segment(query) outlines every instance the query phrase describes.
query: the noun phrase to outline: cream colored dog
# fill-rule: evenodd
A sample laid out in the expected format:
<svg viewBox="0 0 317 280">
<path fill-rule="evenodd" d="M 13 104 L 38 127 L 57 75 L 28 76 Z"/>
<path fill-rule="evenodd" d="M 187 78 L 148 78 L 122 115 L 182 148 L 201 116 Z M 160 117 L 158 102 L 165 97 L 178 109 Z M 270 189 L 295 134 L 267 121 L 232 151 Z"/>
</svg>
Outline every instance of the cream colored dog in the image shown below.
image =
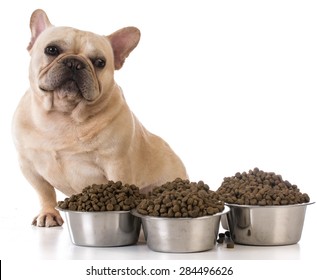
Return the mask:
<svg viewBox="0 0 317 280">
<path fill-rule="evenodd" d="M 37 10 L 31 16 L 30 25 L 32 36 L 28 49 L 31 56 L 29 77 L 30 87 L 19 103 L 13 121 L 13 134 L 23 174 L 38 193 L 41 205 L 41 212 L 33 221 L 34 225 L 48 227 L 62 225 L 63 221 L 56 208 L 56 197 L 55 188 L 69 196 L 81 192 L 87 185 L 105 183 L 110 180 L 133 184 L 147 190 L 156 185 L 160 185 L 177 177 L 188 178 L 184 166 L 179 158 L 162 139 L 146 130 L 130 110 L 125 100 L 121 88 L 114 82 L 114 70 L 120 69 L 129 53 L 137 46 L 140 38 L 140 31 L 134 27 L 127 27 L 119 30 L 108 36 L 102 36 L 68 27 L 53 27 L 44 11 Z"/>
</svg>

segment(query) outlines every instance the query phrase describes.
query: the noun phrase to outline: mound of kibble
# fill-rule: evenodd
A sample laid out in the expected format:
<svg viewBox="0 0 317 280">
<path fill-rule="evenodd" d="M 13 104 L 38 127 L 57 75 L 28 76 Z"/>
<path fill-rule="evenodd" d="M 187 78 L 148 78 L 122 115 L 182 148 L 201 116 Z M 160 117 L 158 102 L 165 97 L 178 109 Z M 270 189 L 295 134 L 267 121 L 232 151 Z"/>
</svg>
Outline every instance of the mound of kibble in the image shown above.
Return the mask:
<svg viewBox="0 0 317 280">
<path fill-rule="evenodd" d="M 305 203 L 310 201 L 309 196 L 305 193 L 301 193 L 299 189 L 296 185 L 292 185 L 289 181 L 283 180 L 281 175 L 278 175 L 273 172 L 264 172 L 258 168 L 254 168 L 248 172 L 238 173 L 231 177 L 226 177 L 217 191 L 220 199 L 230 204 L 249 205 L 258 205 L 262 206 L 273 205 L 285 205 Z"/>
<path fill-rule="evenodd" d="M 144 196 L 139 192 L 139 188 L 134 185 L 122 184 L 121 180 L 117 182 L 109 181 L 108 183 L 99 185 L 95 184 L 87 187 L 83 189 L 82 193 L 76 194 L 71 196 L 63 201 L 58 201 L 58 206 L 62 209 L 76 211 L 90 212 L 97 211 L 128 211 L 135 208 Z"/>
<path fill-rule="evenodd" d="M 177 179 L 171 182 L 168 182 L 161 186 L 154 188 L 152 192 L 144 199 L 140 203 L 137 207 L 138 214 L 160 217 L 168 217 L 173 218 L 190 217 L 194 218 L 209 215 L 213 215 L 224 210 L 224 202 L 218 200 L 218 196 L 215 192 L 210 190 L 208 185 L 201 181 L 197 183 L 177 178 Z"/>
</svg>

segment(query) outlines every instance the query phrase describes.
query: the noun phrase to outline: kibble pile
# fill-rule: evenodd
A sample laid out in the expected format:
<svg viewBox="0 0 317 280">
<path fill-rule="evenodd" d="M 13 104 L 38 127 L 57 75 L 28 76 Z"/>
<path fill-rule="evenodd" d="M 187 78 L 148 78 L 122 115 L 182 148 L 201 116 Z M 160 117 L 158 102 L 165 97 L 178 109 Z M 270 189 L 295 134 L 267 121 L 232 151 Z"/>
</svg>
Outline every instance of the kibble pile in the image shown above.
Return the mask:
<svg viewBox="0 0 317 280">
<path fill-rule="evenodd" d="M 154 188 L 152 192 L 148 194 L 147 198 L 142 200 L 137 207 L 137 210 L 139 214 L 161 217 L 169 217 L 173 218 L 190 217 L 194 218 L 209 215 L 213 215 L 224 210 L 224 203 L 218 200 L 217 194 L 209 189 L 209 186 L 202 181 L 197 183 L 184 180 L 178 178 L 159 187 Z"/>
<path fill-rule="evenodd" d="M 228 203 L 243 205 L 258 205 L 262 206 L 271 205 L 284 205 L 305 203 L 310 201 L 309 196 L 305 193 L 301 193 L 298 187 L 285 180 L 283 180 L 281 175 L 277 175 L 273 172 L 265 172 L 256 168 L 248 172 L 238 173 L 231 177 L 226 177 L 217 191 L 220 199 Z"/>
<path fill-rule="evenodd" d="M 83 211 L 87 212 L 98 211 L 128 211 L 135 208 L 144 196 L 139 192 L 139 188 L 134 185 L 123 184 L 120 181 L 116 182 L 110 181 L 106 184 L 96 185 L 89 186 L 83 189 L 82 193 L 77 194 L 58 202 L 58 206 L 62 209 L 66 209 L 74 211 Z"/>
</svg>

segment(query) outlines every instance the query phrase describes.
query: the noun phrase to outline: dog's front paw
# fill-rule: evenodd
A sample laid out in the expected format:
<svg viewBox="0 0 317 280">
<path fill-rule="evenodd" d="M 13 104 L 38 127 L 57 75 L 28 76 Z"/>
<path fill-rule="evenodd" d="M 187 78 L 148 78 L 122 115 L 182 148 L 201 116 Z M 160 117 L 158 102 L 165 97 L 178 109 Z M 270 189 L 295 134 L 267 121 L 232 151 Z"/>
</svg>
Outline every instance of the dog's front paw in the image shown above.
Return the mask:
<svg viewBox="0 0 317 280">
<path fill-rule="evenodd" d="M 41 212 L 38 216 L 35 217 L 32 223 L 32 225 L 40 227 L 50 227 L 61 226 L 64 222 L 61 216 L 58 211 L 54 210 L 55 211 L 45 211 Z"/>
</svg>

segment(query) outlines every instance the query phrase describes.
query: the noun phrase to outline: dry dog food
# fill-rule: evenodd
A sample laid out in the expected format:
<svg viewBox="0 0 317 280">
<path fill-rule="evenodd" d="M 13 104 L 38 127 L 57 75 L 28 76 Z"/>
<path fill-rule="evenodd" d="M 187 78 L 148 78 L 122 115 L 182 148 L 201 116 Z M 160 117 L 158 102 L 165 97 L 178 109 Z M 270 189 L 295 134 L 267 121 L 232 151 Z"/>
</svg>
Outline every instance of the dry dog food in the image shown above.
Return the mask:
<svg viewBox="0 0 317 280">
<path fill-rule="evenodd" d="M 232 249 L 234 248 L 234 243 L 232 240 L 226 243 L 227 244 L 226 247 Z"/>
<path fill-rule="evenodd" d="M 141 200 L 145 196 L 139 193 L 139 188 L 134 185 L 123 184 L 120 181 L 116 182 L 110 181 L 106 184 L 96 185 L 89 186 L 83 189 L 82 193 L 77 194 L 58 202 L 58 207 L 74 211 L 83 211 L 87 212 L 98 211 L 128 211 L 136 207 L 136 206 Z"/>
<path fill-rule="evenodd" d="M 234 241 L 232 240 L 230 231 L 226 231 L 225 233 L 219 233 L 218 237 L 220 238 L 217 239 L 217 243 L 221 244 L 226 243 L 226 247 L 229 248 L 234 248 Z"/>
<path fill-rule="evenodd" d="M 219 233 L 218 236 L 219 238 L 217 240 L 218 243 L 220 244 L 224 243 L 225 239 L 225 233 Z"/>
<path fill-rule="evenodd" d="M 159 187 L 154 188 L 152 192 L 148 195 L 146 199 L 143 199 L 137 207 L 137 211 L 142 215 L 146 215 L 164 217 L 173 217 L 177 218 L 184 217 L 197 217 L 215 214 L 224 210 L 224 205 L 223 201 L 219 201 L 216 193 L 210 190 L 208 185 L 201 181 L 197 183 L 184 180 L 178 178 Z"/>
<path fill-rule="evenodd" d="M 281 175 L 277 175 L 273 172 L 265 172 L 256 168 L 248 172 L 238 173 L 231 177 L 226 177 L 217 191 L 220 199 L 228 203 L 243 205 L 258 205 L 262 206 L 271 205 L 284 205 L 304 203 L 311 201 L 309 197 L 306 193 L 301 193 L 297 186 L 292 184 L 286 180 L 284 181 Z"/>
</svg>

